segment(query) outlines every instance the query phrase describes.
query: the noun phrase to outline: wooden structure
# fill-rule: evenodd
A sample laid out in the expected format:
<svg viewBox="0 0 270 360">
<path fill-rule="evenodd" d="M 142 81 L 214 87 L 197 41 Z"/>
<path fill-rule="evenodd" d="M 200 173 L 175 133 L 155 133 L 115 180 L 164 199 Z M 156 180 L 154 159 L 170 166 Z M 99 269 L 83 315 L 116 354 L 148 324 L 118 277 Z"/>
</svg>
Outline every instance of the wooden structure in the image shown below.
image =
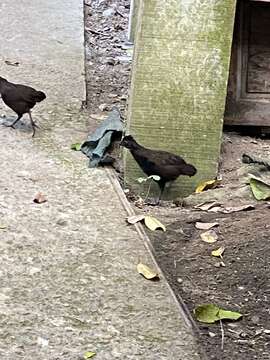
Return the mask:
<svg viewBox="0 0 270 360">
<path fill-rule="evenodd" d="M 270 126 L 270 1 L 246 0 L 239 0 L 237 6 L 232 52 L 228 92 L 225 115 L 225 123 L 231 125 Z"/>
<path fill-rule="evenodd" d="M 181 178 L 175 182 L 169 193 L 170 197 L 184 196 L 192 192 L 199 181 L 215 178 L 217 172 L 228 76 L 236 0 L 140 0 L 134 55 L 131 94 L 129 102 L 128 131 L 142 144 L 151 148 L 167 150 L 178 154 L 197 167 L 199 173 L 191 179 Z M 125 165 L 125 181 L 134 188 L 141 186 L 135 181 L 142 173 L 132 158 L 126 152 Z"/>
</svg>

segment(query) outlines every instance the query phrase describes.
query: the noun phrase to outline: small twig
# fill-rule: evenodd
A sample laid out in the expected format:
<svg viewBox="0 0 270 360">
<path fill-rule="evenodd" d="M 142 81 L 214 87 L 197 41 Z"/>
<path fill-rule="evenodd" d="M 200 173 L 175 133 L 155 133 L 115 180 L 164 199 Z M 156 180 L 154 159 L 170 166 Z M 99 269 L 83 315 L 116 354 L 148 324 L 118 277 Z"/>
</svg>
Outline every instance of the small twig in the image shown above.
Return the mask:
<svg viewBox="0 0 270 360">
<path fill-rule="evenodd" d="M 224 348 L 224 330 L 221 318 L 220 320 L 220 324 L 221 332 L 221 350 L 225 349 Z"/>
<path fill-rule="evenodd" d="M 144 200 L 145 203 L 148 198 L 150 191 L 151 186 L 153 179 L 151 178 L 148 188 L 146 196 Z"/>
<path fill-rule="evenodd" d="M 86 28 L 86 31 L 93 33 L 91 34 L 99 35 L 107 37 L 111 36 L 98 31 L 96 31 L 90 28 Z"/>
<path fill-rule="evenodd" d="M 121 13 L 117 8 L 116 10 L 115 10 L 117 14 L 124 18 L 125 18 L 125 15 Z"/>
</svg>

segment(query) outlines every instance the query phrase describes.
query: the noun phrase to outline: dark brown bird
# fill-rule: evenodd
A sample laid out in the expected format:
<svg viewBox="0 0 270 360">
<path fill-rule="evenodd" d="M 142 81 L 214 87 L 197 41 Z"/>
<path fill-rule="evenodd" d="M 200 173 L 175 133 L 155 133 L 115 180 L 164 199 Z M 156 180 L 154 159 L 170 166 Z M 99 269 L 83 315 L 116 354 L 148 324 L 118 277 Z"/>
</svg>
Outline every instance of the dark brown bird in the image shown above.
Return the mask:
<svg viewBox="0 0 270 360">
<path fill-rule="evenodd" d="M 146 148 L 137 143 L 133 137 L 129 135 L 124 137 L 120 145 L 129 149 L 134 158 L 143 171 L 147 176 L 153 175 L 157 175 L 161 178 L 157 182 L 160 189 L 160 193 L 157 204 L 159 202 L 163 193 L 166 183 L 172 181 L 176 180 L 180 175 L 194 176 L 197 172 L 196 168 L 192 165 L 186 163 L 184 159 L 179 156 L 165 151 L 159 150 L 154 150 Z"/>
<path fill-rule="evenodd" d="M 12 83 L 1 77 L 0 78 L 0 92 L 2 99 L 6 105 L 12 109 L 18 116 L 16 120 L 12 124 L 7 126 L 14 128 L 14 126 L 22 117 L 25 113 L 29 114 L 30 119 L 33 130 L 33 138 L 35 134 L 35 128 L 39 126 L 33 121 L 31 113 L 31 109 L 35 106 L 37 102 L 43 101 L 46 97 L 46 96 L 42 91 L 38 91 L 31 87 L 23 85 L 17 84 Z"/>
</svg>

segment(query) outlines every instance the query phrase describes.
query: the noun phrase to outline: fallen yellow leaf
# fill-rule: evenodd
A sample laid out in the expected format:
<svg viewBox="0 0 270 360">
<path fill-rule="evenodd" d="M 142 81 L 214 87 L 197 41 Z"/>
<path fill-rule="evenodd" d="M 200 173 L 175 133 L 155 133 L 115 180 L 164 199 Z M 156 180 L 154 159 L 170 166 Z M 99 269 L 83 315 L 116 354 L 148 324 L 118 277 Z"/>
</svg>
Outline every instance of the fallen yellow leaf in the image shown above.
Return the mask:
<svg viewBox="0 0 270 360">
<path fill-rule="evenodd" d="M 156 231 L 155 230 L 160 228 L 161 229 L 165 232 L 166 230 L 166 228 L 160 221 L 155 218 L 151 216 L 145 216 L 144 221 L 145 221 L 145 225 L 152 231 Z"/>
<path fill-rule="evenodd" d="M 89 351 L 85 353 L 83 357 L 85 359 L 89 359 L 95 356 L 97 354 L 94 352 Z"/>
<path fill-rule="evenodd" d="M 211 180 L 205 181 L 203 182 L 198 185 L 195 191 L 195 193 L 200 193 L 207 190 L 214 188 L 219 184 L 220 184 L 221 181 L 217 179 L 213 179 L 215 180 Z"/>
<path fill-rule="evenodd" d="M 212 256 L 218 257 L 222 257 L 223 252 L 224 254 L 225 248 L 226 247 L 221 246 L 223 247 L 218 248 L 217 250 L 213 250 L 211 253 Z"/>
<path fill-rule="evenodd" d="M 139 263 L 137 266 L 137 270 L 139 274 L 143 275 L 145 278 L 149 280 L 158 279 L 159 277 L 158 273 L 153 271 L 153 270 L 146 265 Z"/>
<path fill-rule="evenodd" d="M 212 243 L 216 242 L 218 238 L 217 234 L 212 230 L 210 230 L 201 234 L 200 235 L 201 239 L 206 242 L 208 243 Z"/>
<path fill-rule="evenodd" d="M 209 209 L 210 209 L 220 204 L 218 204 L 218 203 L 214 201 L 209 201 L 211 202 L 207 202 L 201 203 L 199 204 L 194 206 L 195 209 L 198 209 L 204 211 L 209 211 Z"/>
</svg>

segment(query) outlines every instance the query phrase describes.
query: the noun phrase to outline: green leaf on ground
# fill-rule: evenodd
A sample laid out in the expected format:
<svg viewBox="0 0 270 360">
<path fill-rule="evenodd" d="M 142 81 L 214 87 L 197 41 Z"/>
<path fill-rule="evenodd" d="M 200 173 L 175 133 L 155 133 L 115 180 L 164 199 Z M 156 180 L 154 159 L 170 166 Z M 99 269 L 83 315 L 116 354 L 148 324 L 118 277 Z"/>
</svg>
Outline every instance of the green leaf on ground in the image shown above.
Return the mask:
<svg viewBox="0 0 270 360">
<path fill-rule="evenodd" d="M 155 218 L 151 216 L 145 216 L 144 221 L 145 221 L 145 225 L 152 231 L 154 231 L 160 228 L 161 229 L 165 232 L 166 230 L 166 228 L 160 221 Z"/>
<path fill-rule="evenodd" d="M 207 304 L 198 306 L 194 309 L 194 313 L 197 320 L 204 323 L 213 323 L 219 320 L 218 315 L 219 309 L 216 305 L 212 304 Z"/>
<path fill-rule="evenodd" d="M 71 145 L 71 149 L 75 151 L 80 151 L 81 147 L 81 143 L 75 143 Z"/>
<path fill-rule="evenodd" d="M 237 312 L 225 310 L 213 304 L 205 304 L 197 306 L 194 310 L 194 313 L 197 320 L 204 323 L 215 323 L 215 322 L 223 319 L 232 320 L 237 320 L 242 317 L 242 314 L 241 314 Z"/>
<path fill-rule="evenodd" d="M 256 178 L 250 178 L 250 184 L 252 192 L 256 200 L 266 200 L 270 198 L 270 186 L 261 180 L 260 180 Z"/>
<path fill-rule="evenodd" d="M 237 312 L 231 311 L 230 311 L 222 309 L 219 309 L 219 314 L 218 312 L 219 319 L 237 320 L 241 318 L 242 316 L 243 315 Z"/>
</svg>

